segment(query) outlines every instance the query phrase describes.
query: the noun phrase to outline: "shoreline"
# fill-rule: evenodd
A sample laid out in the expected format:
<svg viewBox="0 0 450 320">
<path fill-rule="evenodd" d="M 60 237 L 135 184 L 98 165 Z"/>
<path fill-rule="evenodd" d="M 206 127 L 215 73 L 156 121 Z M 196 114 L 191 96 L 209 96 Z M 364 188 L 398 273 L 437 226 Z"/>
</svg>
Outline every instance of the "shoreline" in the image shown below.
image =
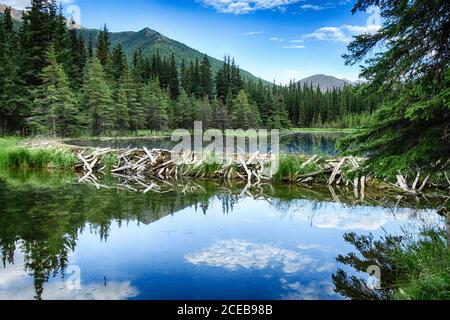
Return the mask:
<svg viewBox="0 0 450 320">
<path fill-rule="evenodd" d="M 68 144 L 66 139 L 57 139 L 35 138 L 30 140 L 10 139 L 0 139 L 0 167 L 61 170 L 77 172 L 83 174 L 82 178 L 96 173 L 104 175 L 115 174 L 123 174 L 133 177 L 137 174 L 141 176 L 154 177 L 161 179 L 177 179 L 185 177 L 208 180 L 235 180 L 246 181 L 250 187 L 262 183 L 282 183 L 304 185 L 341 186 L 354 188 L 356 192 L 364 193 L 366 188 L 374 188 L 382 190 L 391 189 L 400 194 L 410 194 L 414 195 L 425 194 L 432 195 L 444 193 L 447 186 L 442 186 L 430 181 L 430 177 L 417 177 L 414 182 L 407 176 L 399 175 L 388 180 L 375 179 L 370 173 L 364 173 L 364 163 L 367 159 L 350 156 L 341 157 L 318 155 L 280 154 L 280 168 L 274 176 L 269 177 L 262 174 L 261 169 L 267 167 L 268 157 L 260 154 L 246 156 L 235 163 L 227 165 L 211 164 L 206 163 L 192 155 L 188 162 L 176 167 L 170 161 L 171 151 L 167 150 L 125 149 L 120 149 L 85 147 Z M 152 167 L 151 162 L 153 152 L 164 153 L 164 161 Z M 124 163 L 118 163 L 118 157 L 128 152 L 132 159 L 127 159 Z M 249 164 L 249 160 L 256 160 L 256 167 Z M 123 164 L 127 162 L 131 163 L 131 168 Z"/>
</svg>

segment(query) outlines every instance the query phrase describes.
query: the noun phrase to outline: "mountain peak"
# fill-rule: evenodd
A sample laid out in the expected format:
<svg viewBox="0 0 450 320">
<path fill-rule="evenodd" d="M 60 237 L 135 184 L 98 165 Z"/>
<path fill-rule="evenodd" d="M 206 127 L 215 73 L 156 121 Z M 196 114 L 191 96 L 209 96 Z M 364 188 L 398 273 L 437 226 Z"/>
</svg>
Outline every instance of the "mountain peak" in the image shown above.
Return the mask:
<svg viewBox="0 0 450 320">
<path fill-rule="evenodd" d="M 5 10 L 7 7 L 11 7 L 11 16 L 13 20 L 20 21 L 22 20 L 23 11 L 21 10 L 16 9 L 10 6 L 5 5 L 0 3 L 0 14 L 3 14 Z"/>
<path fill-rule="evenodd" d="M 16 9 L 11 6 L 0 3 L 0 15 L 4 14 L 5 10 L 9 7 L 11 8 L 11 17 L 14 21 L 18 21 L 18 22 L 22 21 L 22 19 L 23 15 L 26 10 L 22 10 Z M 82 27 L 71 18 L 65 20 L 68 28 L 72 29 L 72 28 L 76 29 L 80 29 Z"/>
<path fill-rule="evenodd" d="M 322 92 L 326 92 L 326 91 L 335 89 L 343 88 L 344 86 L 353 85 L 351 81 L 344 79 L 340 79 L 333 76 L 322 74 L 317 74 L 299 81 L 300 84 L 303 85 L 311 86 L 315 88 L 319 87 Z"/>
</svg>

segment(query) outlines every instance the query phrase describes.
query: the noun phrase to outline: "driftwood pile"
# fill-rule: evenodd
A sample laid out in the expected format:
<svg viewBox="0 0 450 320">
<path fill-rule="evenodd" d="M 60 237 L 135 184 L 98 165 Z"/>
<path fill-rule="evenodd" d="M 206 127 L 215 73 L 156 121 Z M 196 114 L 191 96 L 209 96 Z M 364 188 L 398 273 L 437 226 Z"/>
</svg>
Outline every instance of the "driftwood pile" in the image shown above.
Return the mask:
<svg viewBox="0 0 450 320">
<path fill-rule="evenodd" d="M 176 154 L 172 151 L 163 149 L 150 149 L 145 148 L 123 149 L 119 150 L 110 148 L 98 149 L 92 151 L 82 150 L 76 154 L 80 161 L 75 168 L 84 173 L 79 181 L 94 184 L 97 188 L 106 187 L 99 183 L 98 174 L 109 174 L 123 180 L 120 186 L 128 190 L 147 192 L 151 190 L 157 192 L 166 192 L 153 181 L 167 182 L 185 177 L 202 179 L 206 178 L 227 181 L 238 180 L 247 183 L 246 189 L 257 187 L 274 179 L 271 175 L 272 163 L 272 155 L 257 153 L 244 156 L 238 155 L 222 164 L 208 165 L 202 157 L 193 153 L 185 154 Z M 298 155 L 298 161 L 302 163 L 298 172 L 289 177 L 281 177 L 281 180 L 303 184 L 309 184 L 318 183 L 330 186 L 340 186 L 353 187 L 356 193 L 364 194 L 366 186 L 372 181 L 370 176 L 361 175 L 360 170 L 367 159 L 350 156 L 329 158 L 316 155 L 309 157 Z M 398 175 L 396 184 L 386 184 L 408 193 L 421 193 L 426 186 L 430 177 L 426 177 L 421 181 L 419 172 L 412 183 L 407 182 L 407 176 Z"/>
<path fill-rule="evenodd" d="M 137 148 L 124 150 L 116 150 L 108 148 L 102 149 L 97 149 L 89 154 L 85 155 L 84 151 L 76 153 L 80 162 L 75 168 L 83 170 L 84 174 L 80 181 L 81 182 L 88 180 L 92 182 L 98 181 L 95 173 L 107 173 L 118 176 L 129 177 L 135 180 L 144 180 L 150 177 L 162 180 L 176 180 L 181 177 L 207 178 L 218 178 L 226 180 L 233 180 L 238 178 L 242 180 L 246 180 L 248 184 L 258 184 L 264 181 L 272 180 L 265 171 L 270 170 L 270 164 L 271 158 L 270 154 L 263 155 L 259 153 L 246 157 L 238 155 L 235 162 L 230 160 L 227 164 L 213 166 L 213 171 L 205 169 L 205 163 L 204 159 L 192 153 L 186 154 L 174 154 L 173 151 L 162 149 L 156 149 L 148 150 L 145 146 L 142 150 Z M 111 161 L 111 157 L 105 161 L 109 155 L 117 159 L 117 163 L 111 168 L 106 161 Z"/>
<path fill-rule="evenodd" d="M 356 178 L 353 179 L 349 178 L 351 172 L 356 172 L 366 160 L 362 158 L 356 158 L 352 156 L 340 158 L 325 159 L 319 156 L 315 155 L 302 164 L 301 169 L 314 164 L 318 171 L 299 176 L 298 181 L 300 183 L 311 183 L 319 176 L 327 178 L 325 182 L 329 185 L 339 185 L 343 184 L 347 185 L 351 184 L 358 186 L 360 182 L 364 186 L 366 182 L 366 177 Z"/>
</svg>

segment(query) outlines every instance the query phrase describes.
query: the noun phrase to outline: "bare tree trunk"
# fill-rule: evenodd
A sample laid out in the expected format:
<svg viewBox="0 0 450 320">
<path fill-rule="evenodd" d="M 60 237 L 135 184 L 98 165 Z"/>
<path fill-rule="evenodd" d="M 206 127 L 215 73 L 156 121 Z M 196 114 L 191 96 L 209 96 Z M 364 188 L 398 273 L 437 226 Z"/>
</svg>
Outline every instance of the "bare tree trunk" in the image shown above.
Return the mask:
<svg viewBox="0 0 450 320">
<path fill-rule="evenodd" d="M 56 140 L 56 121 L 54 116 L 53 118 L 53 135 Z"/>
</svg>

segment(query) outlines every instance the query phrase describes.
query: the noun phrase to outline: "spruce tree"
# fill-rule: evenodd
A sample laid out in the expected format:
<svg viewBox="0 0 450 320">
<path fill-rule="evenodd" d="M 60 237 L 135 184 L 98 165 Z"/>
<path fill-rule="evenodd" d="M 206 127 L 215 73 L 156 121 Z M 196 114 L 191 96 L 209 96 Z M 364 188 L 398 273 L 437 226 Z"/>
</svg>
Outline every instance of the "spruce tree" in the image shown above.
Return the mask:
<svg viewBox="0 0 450 320">
<path fill-rule="evenodd" d="M 178 98 L 179 92 L 179 85 L 178 72 L 175 57 L 176 56 L 172 53 L 168 72 L 169 74 L 169 84 L 170 96 L 172 100 L 176 100 Z"/>
<path fill-rule="evenodd" d="M 142 98 L 140 95 L 140 83 L 136 82 L 132 74 L 128 73 L 123 76 L 124 81 L 123 83 L 123 87 L 126 94 L 126 98 L 129 117 L 130 128 L 133 132 L 137 133 L 141 129 L 145 127 L 146 118 L 145 113 L 145 109 L 142 102 Z"/>
<path fill-rule="evenodd" d="M 119 133 L 123 133 L 130 128 L 130 121 L 127 104 L 127 97 L 123 85 L 119 84 L 117 88 L 115 94 L 115 128 Z"/>
<path fill-rule="evenodd" d="M 205 55 L 201 63 L 200 68 L 200 93 L 202 97 L 206 96 L 210 98 L 212 98 L 213 92 L 212 75 L 211 66 L 208 57 Z"/>
<path fill-rule="evenodd" d="M 111 65 L 110 69 L 112 74 L 112 77 L 115 83 L 118 84 L 122 83 L 122 77 L 127 74 L 127 71 L 128 65 L 126 56 L 122 48 L 122 46 L 123 45 L 119 44 L 113 48 L 110 61 Z"/>
<path fill-rule="evenodd" d="M 214 124 L 215 128 L 223 130 L 230 129 L 230 121 L 228 111 L 226 105 L 220 100 L 219 99 L 218 104 L 214 118 Z"/>
<path fill-rule="evenodd" d="M 176 103 L 176 109 L 174 113 L 174 118 L 176 126 L 180 128 L 192 128 L 194 120 L 194 115 L 193 102 L 184 89 L 182 89 L 179 97 Z"/>
<path fill-rule="evenodd" d="M 97 50 L 97 56 L 101 64 L 101 65 L 105 66 L 107 65 L 110 58 L 110 37 L 109 32 L 105 24 L 103 28 L 100 32 L 98 37 Z"/>
<path fill-rule="evenodd" d="M 61 65 L 57 62 L 55 49 L 51 46 L 47 53 L 47 61 L 48 65 L 44 68 L 41 75 L 43 83 L 42 87 L 38 91 L 35 103 L 34 116 L 32 119 L 32 125 L 34 125 L 38 132 L 50 132 L 54 137 L 61 136 L 69 136 L 75 133 L 79 124 L 78 119 L 78 115 L 77 102 L 75 96 L 71 90 L 69 81 Z"/>
<path fill-rule="evenodd" d="M 251 128 L 252 114 L 252 108 L 245 92 L 241 90 L 233 101 L 233 107 L 231 111 L 231 117 L 233 124 L 235 128 L 247 130 L 247 129 Z"/>
<path fill-rule="evenodd" d="M 105 77 L 102 66 L 98 58 L 94 55 L 87 69 L 84 79 L 82 90 L 82 104 L 83 110 L 86 116 L 86 122 L 89 124 L 92 134 L 97 136 L 109 132 L 113 129 L 116 122 L 114 109 L 110 89 L 105 80 Z"/>
<path fill-rule="evenodd" d="M 198 108 L 199 114 L 196 120 L 197 121 L 201 121 L 203 124 L 203 128 L 211 128 L 213 125 L 213 115 L 212 108 L 207 96 L 205 94 L 204 98 L 198 101 Z"/>
<path fill-rule="evenodd" d="M 362 76 L 371 81 L 364 94 L 383 97 L 383 106 L 376 114 L 370 126 L 352 138 L 342 143 L 343 147 L 355 153 L 370 154 L 369 169 L 381 175 L 397 175 L 399 170 L 404 174 L 416 175 L 418 171 L 440 174 L 443 181 L 442 172 L 450 169 L 450 149 L 448 145 L 450 134 L 449 84 L 450 78 L 449 22 L 450 18 L 449 2 L 445 0 L 417 1 L 390 1 L 358 0 L 351 12 L 365 11 L 371 6 L 379 6 L 384 25 L 374 34 L 364 34 L 355 38 L 348 47 L 349 53 L 344 56 L 348 65 L 364 62 Z M 389 44 L 383 51 L 374 56 L 370 54 L 380 43 Z"/>
</svg>

